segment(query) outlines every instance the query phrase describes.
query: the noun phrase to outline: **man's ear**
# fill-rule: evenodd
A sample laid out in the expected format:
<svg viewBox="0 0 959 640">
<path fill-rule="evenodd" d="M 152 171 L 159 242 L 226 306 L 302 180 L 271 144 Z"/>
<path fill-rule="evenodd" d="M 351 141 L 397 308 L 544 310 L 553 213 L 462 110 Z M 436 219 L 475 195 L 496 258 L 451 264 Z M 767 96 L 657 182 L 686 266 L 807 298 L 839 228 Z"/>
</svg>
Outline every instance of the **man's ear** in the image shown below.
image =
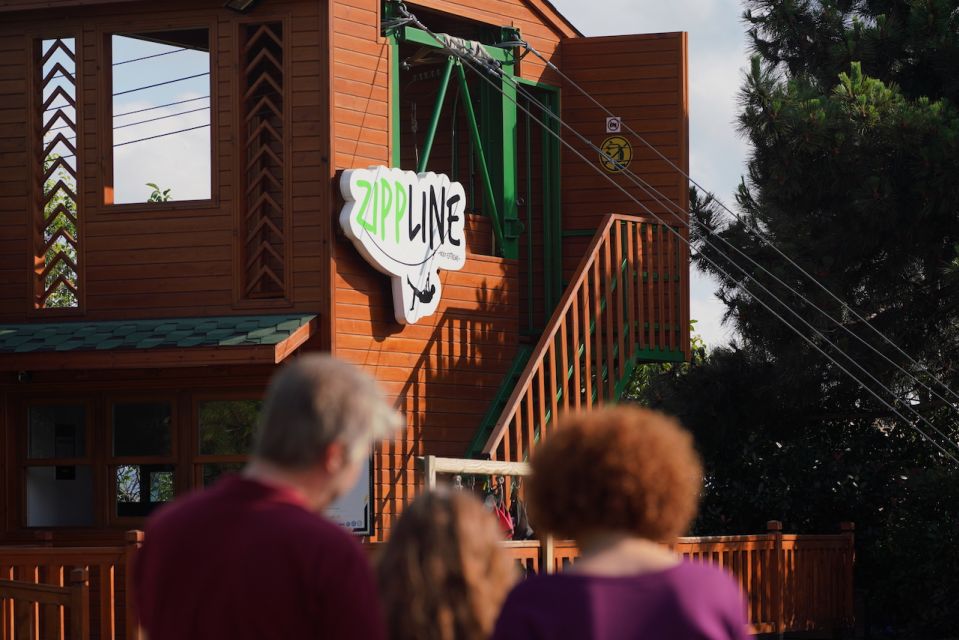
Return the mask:
<svg viewBox="0 0 959 640">
<path fill-rule="evenodd" d="M 347 453 L 346 448 L 341 442 L 334 442 L 327 446 L 321 458 L 322 467 L 324 472 L 331 475 L 338 473 L 347 463 L 346 455 Z"/>
</svg>

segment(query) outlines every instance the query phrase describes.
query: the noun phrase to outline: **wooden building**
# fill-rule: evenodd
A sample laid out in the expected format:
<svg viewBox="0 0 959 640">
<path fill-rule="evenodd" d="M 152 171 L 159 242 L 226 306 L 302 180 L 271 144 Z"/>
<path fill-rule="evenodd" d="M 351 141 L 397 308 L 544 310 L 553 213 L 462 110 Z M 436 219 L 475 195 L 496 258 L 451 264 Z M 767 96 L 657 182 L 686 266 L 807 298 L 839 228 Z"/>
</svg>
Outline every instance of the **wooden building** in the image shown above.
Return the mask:
<svg viewBox="0 0 959 640">
<path fill-rule="evenodd" d="M 116 544 L 157 505 L 241 466 L 265 382 L 280 363 L 305 351 L 329 351 L 375 375 L 408 419 L 407 430 L 372 454 L 372 539 L 387 537 L 392 522 L 421 484 L 414 460 L 424 455 L 522 460 L 563 410 L 617 400 L 637 362 L 682 361 L 688 353 L 688 253 L 683 242 L 688 183 L 672 165 L 688 170 L 686 36 L 681 34 L 585 38 L 546 0 L 421 0 L 408 6 L 429 30 L 471 42 L 504 76 L 484 74 L 449 54 L 431 34 L 407 21 L 393 0 L 263 0 L 254 3 L 217 0 L 1 0 L 0 10 L 0 544 L 30 542 L 38 530 L 53 531 L 53 544 Z M 341 228 L 341 172 L 372 165 L 446 174 L 464 186 L 466 258 L 460 269 L 439 272 L 442 295 L 437 312 L 408 325 L 397 322 L 390 279 L 367 262 Z M 594 96 L 633 130 L 623 130 L 572 83 Z M 670 202 L 630 183 L 624 165 Z M 136 178 L 147 168 L 160 174 L 146 193 Z M 526 51 L 523 40 L 563 72 L 565 79 Z M 620 165 L 597 153 L 591 143 L 616 154 Z"/>
</svg>

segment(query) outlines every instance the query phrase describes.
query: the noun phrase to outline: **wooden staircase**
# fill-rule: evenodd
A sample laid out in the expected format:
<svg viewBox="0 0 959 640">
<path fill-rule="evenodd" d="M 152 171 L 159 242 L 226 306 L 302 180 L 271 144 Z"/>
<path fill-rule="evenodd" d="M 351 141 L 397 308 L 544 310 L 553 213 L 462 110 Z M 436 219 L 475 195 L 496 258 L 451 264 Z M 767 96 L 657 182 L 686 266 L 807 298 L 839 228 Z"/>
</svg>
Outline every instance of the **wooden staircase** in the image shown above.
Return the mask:
<svg viewBox="0 0 959 640">
<path fill-rule="evenodd" d="M 603 221 L 545 330 L 516 381 L 511 395 L 501 406 L 492 406 L 499 419 L 478 434 L 476 445 L 486 437 L 481 449 L 475 448 L 469 453 L 494 460 L 525 461 L 540 440 L 547 437 L 563 412 L 584 410 L 619 401 L 627 388 L 635 367 L 642 362 L 681 362 L 689 358 L 688 267 L 688 247 L 672 230 L 643 218 L 623 215 L 609 215 Z"/>
</svg>

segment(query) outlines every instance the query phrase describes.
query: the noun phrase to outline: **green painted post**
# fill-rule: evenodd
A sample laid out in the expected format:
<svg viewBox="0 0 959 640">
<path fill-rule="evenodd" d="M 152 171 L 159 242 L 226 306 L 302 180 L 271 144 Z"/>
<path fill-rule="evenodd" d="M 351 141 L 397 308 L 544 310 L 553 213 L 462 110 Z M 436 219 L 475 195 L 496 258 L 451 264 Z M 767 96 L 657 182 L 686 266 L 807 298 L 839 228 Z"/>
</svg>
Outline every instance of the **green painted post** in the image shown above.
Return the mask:
<svg viewBox="0 0 959 640">
<path fill-rule="evenodd" d="M 501 252 L 505 246 L 503 228 L 491 179 L 488 162 L 472 102 L 467 79 L 462 64 L 457 63 L 456 66 L 463 94 L 464 109 L 470 129 L 477 157 L 484 188 L 485 196 L 495 237 Z"/>
<path fill-rule="evenodd" d="M 402 162 L 401 153 L 401 87 L 400 78 L 401 68 L 399 40 L 395 34 L 391 33 L 388 37 L 390 49 L 390 60 L 391 66 L 390 79 L 391 105 L 391 159 L 393 168 L 399 168 Z"/>
<path fill-rule="evenodd" d="M 449 56 L 447 61 L 440 85 L 430 124 L 424 144 L 424 146 L 417 171 L 419 173 L 425 172 L 435 139 L 444 104 L 447 91 L 455 62 L 454 56 Z"/>
</svg>

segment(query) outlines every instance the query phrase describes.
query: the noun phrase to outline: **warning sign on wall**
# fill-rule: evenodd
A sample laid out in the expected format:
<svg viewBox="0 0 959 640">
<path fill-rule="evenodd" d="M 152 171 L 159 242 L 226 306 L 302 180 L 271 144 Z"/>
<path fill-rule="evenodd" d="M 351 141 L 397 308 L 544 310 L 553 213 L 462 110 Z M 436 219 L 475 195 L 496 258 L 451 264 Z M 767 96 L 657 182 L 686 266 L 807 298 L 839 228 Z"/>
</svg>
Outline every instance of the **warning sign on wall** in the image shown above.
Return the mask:
<svg viewBox="0 0 959 640">
<path fill-rule="evenodd" d="M 633 155 L 633 149 L 631 144 L 624 136 L 611 136 L 604 141 L 601 147 L 600 161 L 604 168 L 611 173 L 617 173 L 626 169 L 631 162 Z"/>
</svg>

